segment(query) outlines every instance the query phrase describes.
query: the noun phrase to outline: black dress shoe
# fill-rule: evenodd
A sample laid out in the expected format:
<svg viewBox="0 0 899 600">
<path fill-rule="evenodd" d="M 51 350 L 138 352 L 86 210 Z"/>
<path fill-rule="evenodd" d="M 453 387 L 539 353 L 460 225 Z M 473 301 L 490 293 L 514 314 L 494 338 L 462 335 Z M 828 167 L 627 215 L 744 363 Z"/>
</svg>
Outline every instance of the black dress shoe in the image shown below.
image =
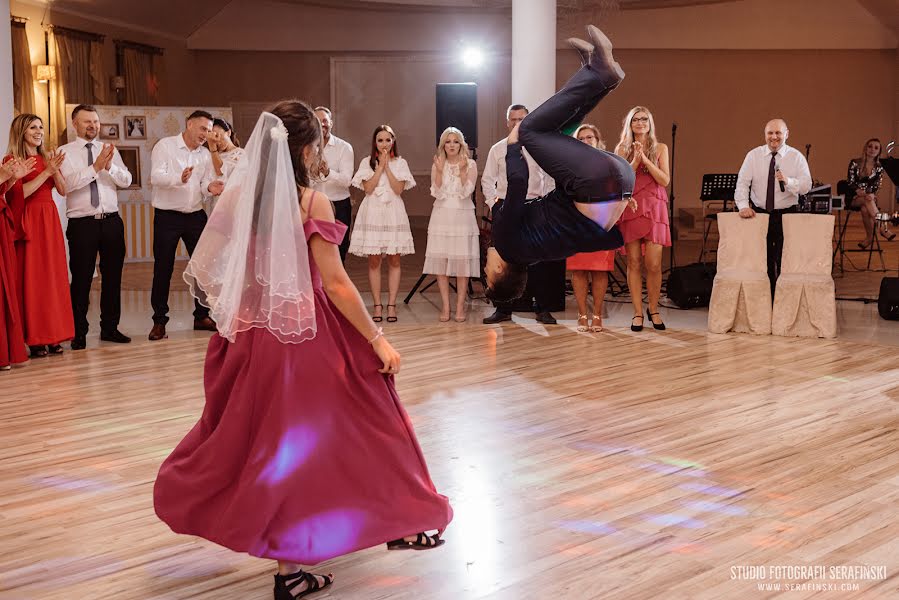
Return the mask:
<svg viewBox="0 0 899 600">
<path fill-rule="evenodd" d="M 86 348 L 86 336 L 75 336 L 72 340 L 70 346 L 71 350 L 82 350 Z"/>
<path fill-rule="evenodd" d="M 215 321 L 209 317 L 205 317 L 201 319 L 195 319 L 193 329 L 203 331 L 217 331 Z"/>
<path fill-rule="evenodd" d="M 501 322 L 510 321 L 513 319 L 511 313 L 506 313 L 501 311 L 497 309 L 492 315 L 486 317 L 482 320 L 483 324 L 496 324 Z"/>
<path fill-rule="evenodd" d="M 109 342 L 118 343 L 131 343 L 131 338 L 125 335 L 116 329 L 116 330 L 109 332 L 101 332 L 100 336 L 100 340 Z"/>
<path fill-rule="evenodd" d="M 557 320 L 549 312 L 543 311 L 545 312 L 536 312 L 536 321 L 544 324 L 553 325 L 557 324 Z"/>
</svg>

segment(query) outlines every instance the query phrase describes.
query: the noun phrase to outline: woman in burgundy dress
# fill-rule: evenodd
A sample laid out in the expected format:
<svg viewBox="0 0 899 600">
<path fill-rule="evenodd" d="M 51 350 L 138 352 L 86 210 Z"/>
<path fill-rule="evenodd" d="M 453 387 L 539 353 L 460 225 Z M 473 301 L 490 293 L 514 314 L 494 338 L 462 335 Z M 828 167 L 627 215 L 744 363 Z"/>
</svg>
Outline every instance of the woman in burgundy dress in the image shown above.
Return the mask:
<svg viewBox="0 0 899 600">
<path fill-rule="evenodd" d="M 671 247 L 667 189 L 670 179 L 669 154 L 667 146 L 657 140 L 653 117 L 648 108 L 636 106 L 626 115 L 620 140 L 615 149 L 615 153 L 629 161 L 635 172 L 635 183 L 633 197 L 637 203 L 637 212 L 626 211 L 617 223 L 625 242 L 625 251 L 628 261 L 627 277 L 634 313 L 631 326 L 632 331 L 643 330 L 644 319 L 642 311 L 643 266 L 646 272 L 646 288 L 648 299 L 647 313 L 655 329 L 664 331 L 665 327 L 658 311 L 662 277 L 661 268 L 663 247 Z"/>
<path fill-rule="evenodd" d="M 242 158 L 208 223 L 184 275 L 194 295 L 210 308 L 219 332 L 209 342 L 205 366 L 206 405 L 200 419 L 160 468 L 154 491 L 156 514 L 176 532 L 197 535 L 234 550 L 278 561 L 274 592 L 276 600 L 297 598 L 331 585 L 332 575 L 314 575 L 300 569 L 300 564 L 312 564 L 385 542 L 392 549 L 437 547 L 453 513 L 447 498 L 436 492 L 408 417 L 397 395 L 393 380 L 401 359 L 369 316 L 362 299 L 343 268 L 338 249 L 346 227 L 335 222 L 329 198 L 310 189 L 308 173 L 316 171 L 321 139 L 320 124 L 308 104 L 290 99 L 261 115 Z"/>
<path fill-rule="evenodd" d="M 58 170 L 65 156 L 61 153 L 47 153 L 43 147 L 44 133 L 41 118 L 32 114 L 20 114 L 11 123 L 8 154 L 3 161 L 35 159 L 35 169 L 11 186 L 7 193 L 7 199 L 13 215 L 15 248 L 17 259 L 19 302 L 26 344 L 30 347 L 32 358 L 63 353 L 61 342 L 69 340 L 74 336 L 74 323 L 70 295 L 64 240 L 58 212 L 52 194 L 54 186 L 62 196 L 66 193 L 64 181 Z"/>
<path fill-rule="evenodd" d="M 26 161 L 10 160 L 0 165 L 0 370 L 9 370 L 11 365 L 24 363 L 28 361 L 21 320 L 17 289 L 17 278 L 16 259 L 13 240 L 14 229 L 12 213 L 6 200 L 6 190 L 19 179 L 31 172 L 36 161 L 32 158 Z"/>
</svg>

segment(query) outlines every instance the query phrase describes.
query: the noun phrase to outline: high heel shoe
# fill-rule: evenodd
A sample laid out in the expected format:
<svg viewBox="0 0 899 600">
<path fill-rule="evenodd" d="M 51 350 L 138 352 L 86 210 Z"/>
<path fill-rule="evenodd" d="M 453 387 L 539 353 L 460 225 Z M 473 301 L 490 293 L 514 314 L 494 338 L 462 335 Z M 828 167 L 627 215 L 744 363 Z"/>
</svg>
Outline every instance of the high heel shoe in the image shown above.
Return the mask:
<svg viewBox="0 0 899 600">
<path fill-rule="evenodd" d="M 587 332 L 591 329 L 588 325 L 588 320 L 587 315 L 580 315 L 579 313 L 577 321 L 577 332 Z M 583 324 L 580 323 L 583 321 Z"/>
<path fill-rule="evenodd" d="M 599 315 L 594 314 L 591 322 L 590 331 L 593 333 L 599 333 L 603 331 L 603 327 L 601 323 L 603 318 Z M 599 321 L 600 325 L 594 325 Z"/>
<path fill-rule="evenodd" d="M 379 323 L 383 321 L 383 319 L 382 315 L 374 315 L 373 317 L 372 315 L 372 320 L 377 323 Z M 373 307 L 375 309 L 382 308 L 382 304 L 374 304 Z"/>
<path fill-rule="evenodd" d="M 391 323 L 397 322 L 398 318 L 396 315 L 392 316 L 387 315 L 386 320 L 386 322 Z M 392 306 L 392 308 L 396 309 L 396 305 L 391 305 L 389 304 L 387 305 L 388 311 L 389 314 L 389 310 Z"/>
<path fill-rule="evenodd" d="M 665 330 L 666 328 L 664 322 L 660 323 L 655 323 L 652 318 L 654 316 L 652 315 L 659 316 L 661 315 L 657 312 L 650 312 L 650 308 L 647 308 L 647 314 L 649 317 L 654 329 L 659 330 Z"/>
<path fill-rule="evenodd" d="M 873 238 L 871 242 L 866 243 L 860 242 L 856 245 L 862 250 L 868 250 L 869 248 L 873 243 Z"/>
<path fill-rule="evenodd" d="M 888 241 L 892 241 L 896 236 L 896 234 L 892 232 L 886 227 L 881 227 L 880 230 L 881 235 Z"/>
<path fill-rule="evenodd" d="M 632 331 L 637 332 L 642 331 L 643 329 L 643 316 L 641 315 L 637 315 L 633 317 L 632 318 L 632 323 L 630 327 Z M 634 320 L 638 318 L 641 319 L 641 324 L 639 325 L 634 324 Z"/>
</svg>

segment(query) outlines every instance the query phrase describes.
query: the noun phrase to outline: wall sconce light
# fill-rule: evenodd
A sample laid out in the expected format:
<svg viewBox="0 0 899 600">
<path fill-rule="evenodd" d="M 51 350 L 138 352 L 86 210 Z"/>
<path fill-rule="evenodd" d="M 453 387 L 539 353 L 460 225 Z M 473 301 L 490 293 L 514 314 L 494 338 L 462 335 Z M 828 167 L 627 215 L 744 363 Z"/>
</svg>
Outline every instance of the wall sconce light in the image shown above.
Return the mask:
<svg viewBox="0 0 899 600">
<path fill-rule="evenodd" d="M 38 65 L 36 68 L 36 79 L 41 83 L 47 83 L 52 80 L 56 80 L 56 67 L 53 65 Z"/>
<path fill-rule="evenodd" d="M 125 89 L 125 77 L 120 75 L 116 75 L 111 77 L 111 88 L 118 92 Z"/>
</svg>

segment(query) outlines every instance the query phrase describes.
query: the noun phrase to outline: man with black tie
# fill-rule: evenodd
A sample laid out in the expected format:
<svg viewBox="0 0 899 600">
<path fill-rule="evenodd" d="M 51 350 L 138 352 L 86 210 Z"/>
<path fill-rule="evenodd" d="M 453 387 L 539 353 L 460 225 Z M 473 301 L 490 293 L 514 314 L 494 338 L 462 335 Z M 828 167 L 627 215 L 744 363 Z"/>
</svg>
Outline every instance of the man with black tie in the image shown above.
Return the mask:
<svg viewBox="0 0 899 600">
<path fill-rule="evenodd" d="M 75 323 L 75 335 L 71 343 L 72 350 L 85 349 L 89 324 L 87 319 L 90 291 L 98 254 L 101 278 L 100 315 L 100 340 L 117 343 L 127 343 L 132 340 L 118 330 L 121 312 L 121 277 L 126 250 L 124 224 L 118 213 L 117 189 L 130 187 L 132 178 L 114 145 L 99 143 L 100 119 L 94 106 L 80 104 L 72 112 L 72 123 L 77 135 L 76 140 L 59 148 L 67 156 L 60 169 L 68 192 L 66 198 L 67 232 L 71 277 L 70 291 Z"/>
<path fill-rule="evenodd" d="M 797 211 L 798 197 L 809 192 L 812 183 L 808 164 L 802 153 L 786 144 L 789 133 L 787 125 L 783 119 L 774 119 L 765 124 L 765 144 L 748 152 L 740 169 L 734 198 L 741 218 L 753 218 L 756 212 L 769 213 L 769 223 L 767 239 L 767 255 L 768 273 L 773 299 L 776 280 L 780 273 L 783 244 L 783 214 Z"/>
</svg>

